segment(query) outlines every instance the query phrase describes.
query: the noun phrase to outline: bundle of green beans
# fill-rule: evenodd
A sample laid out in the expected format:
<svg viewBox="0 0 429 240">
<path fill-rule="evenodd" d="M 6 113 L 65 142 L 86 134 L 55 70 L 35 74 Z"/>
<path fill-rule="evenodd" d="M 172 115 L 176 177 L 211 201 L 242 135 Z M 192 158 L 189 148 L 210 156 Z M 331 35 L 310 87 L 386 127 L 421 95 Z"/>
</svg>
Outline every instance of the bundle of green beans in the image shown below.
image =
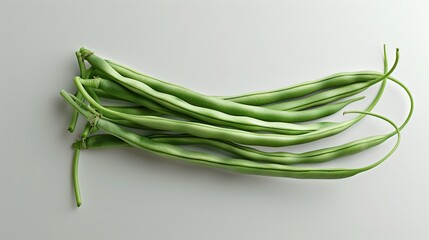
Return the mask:
<svg viewBox="0 0 429 240">
<path fill-rule="evenodd" d="M 397 49 L 394 63 L 389 70 L 384 46 L 384 72 L 368 71 L 338 73 L 316 80 L 275 90 L 249 93 L 243 95 L 222 97 L 205 95 L 191 90 L 141 73 L 113 61 L 101 58 L 88 49 L 81 48 L 76 54 L 81 75 L 73 78 L 78 91 L 74 95 L 62 90 L 61 94 L 74 109 L 73 116 L 69 126 L 69 132 L 74 131 L 79 114 L 85 117 L 87 122 L 79 140 L 74 143 L 73 176 L 77 206 L 81 205 L 81 200 L 78 177 L 78 165 L 80 149 L 89 149 L 123 147 L 136 147 L 159 155 L 238 172 L 262 175 L 296 178 L 330 179 L 345 178 L 373 168 L 381 163 L 395 151 L 400 141 L 400 132 L 407 124 L 411 117 L 414 105 L 412 95 L 405 85 L 391 76 L 399 61 L 399 50 Z M 301 144 L 311 142 L 343 132 L 358 122 L 367 114 L 381 119 L 391 124 L 395 131 L 386 134 L 367 137 L 340 145 L 301 153 L 262 151 L 248 145 L 276 147 Z M 383 94 L 387 81 L 391 81 L 402 87 L 409 95 L 411 106 L 408 116 L 399 127 L 386 117 L 371 112 Z M 336 168 L 298 167 L 293 164 L 304 164 L 319 163 L 358 153 L 382 143 L 397 134 L 397 142 L 391 151 L 383 158 L 368 166 L 357 168 Z M 354 118 L 341 122 L 316 121 L 336 113 L 351 103 L 363 99 L 364 96 L 355 96 L 377 83 L 381 83 L 378 93 L 365 110 L 343 112 L 358 114 Z M 230 154 L 230 157 L 221 157 L 212 152 L 188 150 L 183 145 L 201 145 Z M 113 100 L 122 104 L 113 106 L 105 103 Z M 100 129 L 104 130 L 104 134 L 95 134 Z M 84 60 L 91 65 L 87 69 Z"/>
</svg>

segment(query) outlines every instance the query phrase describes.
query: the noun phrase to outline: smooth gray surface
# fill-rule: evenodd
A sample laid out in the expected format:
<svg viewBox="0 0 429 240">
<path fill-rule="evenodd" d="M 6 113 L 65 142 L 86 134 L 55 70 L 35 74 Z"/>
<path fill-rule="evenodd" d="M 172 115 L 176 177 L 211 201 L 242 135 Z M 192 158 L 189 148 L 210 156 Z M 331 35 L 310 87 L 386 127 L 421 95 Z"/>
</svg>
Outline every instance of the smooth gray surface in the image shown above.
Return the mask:
<svg viewBox="0 0 429 240">
<path fill-rule="evenodd" d="M 3 1 L 0 7 L 2 91 L 1 97 L 2 125 L 0 180 L 0 239 L 281 239 L 429 239 L 427 228 L 429 209 L 427 142 L 428 96 L 429 22 L 427 1 L 369 1 L 362 1 L 222 1 L 83 1 Z M 83 204 L 79 209 L 75 207 L 71 178 L 71 145 L 82 127 L 82 121 L 76 134 L 70 135 L 66 130 L 72 110 L 59 95 L 60 88 L 75 92 L 71 79 L 78 71 L 73 52 L 84 45 L 102 56 L 116 60 L 158 77 L 208 94 L 225 95 L 275 88 L 319 78 L 335 72 L 371 69 L 382 70 L 382 43 L 387 43 L 390 64 L 393 60 L 395 46 L 401 48 L 401 61 L 394 75 L 403 81 L 414 94 L 417 109 L 411 123 L 403 132 L 403 140 L 397 152 L 385 163 L 373 170 L 348 179 L 331 181 L 283 179 L 236 174 L 165 159 L 137 150 L 124 149 L 82 152 L 80 170 Z M 291 148 L 295 150 L 312 149 L 341 143 L 356 138 L 389 131 L 391 127 L 379 120 L 368 118 L 346 133 L 317 143 Z M 399 123 L 405 118 L 409 104 L 405 92 L 390 82 L 384 96 L 374 111 L 384 114 Z M 382 157 L 394 143 L 393 139 L 384 145 L 355 157 L 344 158 L 326 166 L 361 166 Z M 368 101 L 351 105 L 348 109 L 362 109 Z M 373 88 L 364 93 L 370 101 L 377 89 Z M 334 119 L 344 120 L 339 113 Z"/>
</svg>

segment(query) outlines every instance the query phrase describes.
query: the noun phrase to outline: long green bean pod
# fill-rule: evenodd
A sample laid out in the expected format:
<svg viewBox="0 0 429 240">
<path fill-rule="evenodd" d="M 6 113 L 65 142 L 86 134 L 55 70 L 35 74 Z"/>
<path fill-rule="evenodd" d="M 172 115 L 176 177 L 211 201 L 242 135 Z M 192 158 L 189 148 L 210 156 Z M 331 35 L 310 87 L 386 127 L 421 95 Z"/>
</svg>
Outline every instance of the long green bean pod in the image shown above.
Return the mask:
<svg viewBox="0 0 429 240">
<path fill-rule="evenodd" d="M 88 87 L 87 89 L 92 89 L 99 97 L 108 99 L 130 101 L 134 103 L 138 104 L 142 106 L 149 107 L 153 110 L 172 114 L 177 115 L 183 118 L 185 115 L 173 112 L 166 108 L 129 90 L 116 83 L 111 81 L 107 83 L 100 86 L 98 83 L 85 82 L 86 85 L 95 87 L 97 88 L 92 88 Z M 305 121 L 316 120 L 323 117 L 329 116 L 339 111 L 349 104 L 364 98 L 365 97 L 361 96 L 339 102 L 328 104 L 310 109 L 306 109 L 314 106 L 308 106 L 308 104 L 302 108 L 305 110 L 291 110 L 290 113 L 298 117 L 301 116 L 305 116 Z M 325 98 L 323 103 L 329 103 L 340 99 L 334 95 L 331 100 Z M 355 92 L 349 95 L 358 94 Z M 332 90 L 327 90 L 326 92 L 334 91 Z M 314 104 L 315 105 L 319 105 L 322 103 Z M 345 98 L 344 94 L 341 98 Z M 112 94 L 108 93 L 112 91 Z M 150 105 L 147 103 L 150 102 Z M 190 118 L 189 116 L 186 118 Z"/>
<path fill-rule="evenodd" d="M 235 96 L 222 97 L 223 99 L 249 105 L 255 105 L 257 106 L 269 104 L 282 101 L 292 101 L 297 98 L 301 98 L 320 91 L 324 91 L 356 83 L 374 80 L 382 76 L 382 73 L 375 71 L 359 71 L 357 72 L 348 72 L 338 73 L 319 79 L 298 84 L 275 90 L 254 92 Z"/>
<path fill-rule="evenodd" d="M 275 90 L 255 92 L 234 96 L 216 97 L 223 99 L 243 104 L 256 106 L 303 97 L 309 94 L 328 89 L 349 85 L 354 83 L 370 81 L 383 76 L 382 73 L 374 71 L 359 71 L 357 72 L 346 72 L 334 74 L 323 78 L 298 84 Z M 192 90 L 152 77 L 110 60 L 106 60 L 107 63 L 120 74 L 125 77 L 134 79 L 143 82 L 154 89 L 158 91 L 174 95 L 199 106 L 207 106 L 205 105 L 198 105 L 203 103 L 202 102 L 195 100 L 200 98 L 193 96 L 194 94 L 201 95 L 208 98 L 209 96 L 193 92 Z M 99 71 L 95 71 L 95 76 L 104 75 Z M 191 97 L 187 94 L 189 93 L 193 94 Z"/>
<path fill-rule="evenodd" d="M 173 120 L 168 120 L 160 118 L 156 119 L 152 119 L 155 117 L 141 116 L 135 116 L 110 111 L 110 113 L 115 114 L 124 119 L 152 128 L 163 130 L 183 132 L 199 137 L 219 139 L 249 145 L 276 146 L 284 146 L 309 142 L 333 135 L 345 130 L 365 116 L 361 115 L 351 120 L 339 123 L 334 126 L 326 127 L 320 130 L 305 134 L 294 136 L 270 134 L 261 134 L 233 129 L 227 129 L 191 122 L 184 122 Z M 78 88 L 89 102 L 95 107 L 101 111 L 106 113 L 106 110 L 92 99 L 88 95 L 78 79 L 74 79 Z M 366 111 L 371 111 L 381 96 L 386 82 L 384 81 L 377 95 Z M 387 60 L 385 57 L 385 63 L 387 66 Z"/>
<path fill-rule="evenodd" d="M 299 153 L 281 152 L 267 152 L 230 142 L 219 140 L 199 138 L 182 134 L 158 134 L 146 136 L 154 141 L 177 145 L 205 145 L 231 153 L 240 157 L 256 161 L 263 161 L 281 164 L 293 164 L 316 163 L 330 161 L 342 157 L 358 153 L 370 148 L 377 146 L 396 134 L 393 130 L 391 133 L 375 136 L 367 137 L 344 144 L 340 145 L 312 151 Z M 87 138 L 84 145 L 80 140 L 74 144 L 75 148 L 93 149 L 98 148 L 127 147 L 131 146 L 122 140 L 114 136 L 106 134 L 99 134 Z M 411 92 L 403 83 L 396 79 L 390 77 L 390 80 L 397 84 L 405 90 L 410 100 L 410 107 L 409 112 L 406 118 L 399 128 L 400 132 L 407 125 L 413 113 L 414 107 L 414 101 Z"/>
<path fill-rule="evenodd" d="M 351 120 L 339 123 L 333 126 L 326 127 L 320 130 L 305 134 L 295 136 L 270 134 L 264 134 L 249 132 L 233 129 L 228 129 L 192 122 L 185 122 L 174 120 L 170 120 L 149 116 L 137 116 L 115 112 L 104 108 L 89 96 L 82 85 L 79 78 L 75 78 L 75 84 L 89 102 L 100 111 L 115 114 L 119 117 L 142 125 L 146 127 L 162 130 L 175 131 L 187 133 L 199 137 L 220 139 L 247 145 L 276 146 L 284 146 L 304 143 L 313 141 L 339 133 L 350 127 L 364 117 L 366 115 L 361 115 Z M 378 101 L 382 94 L 386 81 L 384 80 L 382 85 L 375 98 L 365 111 L 371 111 Z M 387 59 L 385 56 L 385 61 L 387 64 Z M 396 60 L 398 59 L 398 51 Z"/>
<path fill-rule="evenodd" d="M 397 141 L 394 147 L 385 157 L 374 163 L 365 167 L 349 169 L 338 168 L 332 169 L 325 169 L 296 167 L 278 164 L 262 163 L 242 159 L 224 158 L 201 152 L 187 150 L 173 145 L 155 142 L 145 137 L 120 127 L 117 125 L 108 121 L 97 115 L 92 114 L 78 105 L 71 97 L 73 95 L 61 90 L 61 95 L 76 109 L 92 123 L 110 134 L 119 138 L 131 145 L 135 147 L 143 149 L 161 156 L 167 156 L 172 158 L 185 160 L 209 166 L 216 167 L 239 172 L 252 174 L 296 178 L 306 178 L 329 179 L 344 178 L 349 177 L 370 169 L 380 164 L 392 154 L 398 146 L 400 141 L 400 132 L 397 126 L 390 120 L 382 116 L 373 113 L 367 112 L 350 111 L 347 113 L 358 113 L 371 115 L 383 119 L 392 125 L 395 129 L 398 136 Z"/>
<path fill-rule="evenodd" d="M 259 92 L 229 97 L 217 97 L 200 94 L 179 86 L 156 79 L 115 63 L 96 56 L 89 50 L 82 48 L 76 54 L 81 74 L 73 79 L 78 90 L 76 96 L 61 90 L 61 94 L 75 111 L 68 131 L 73 131 L 78 115 L 83 115 L 88 122 L 80 139 L 73 144 L 74 152 L 72 173 L 77 207 L 82 204 L 78 173 L 79 157 L 81 149 L 124 147 L 135 147 L 158 155 L 231 171 L 259 175 L 309 179 L 330 179 L 347 178 L 376 167 L 388 158 L 398 147 L 401 137 L 401 131 L 410 121 L 414 108 L 414 99 L 406 86 L 391 75 L 399 62 L 399 50 L 396 49 L 395 63 L 388 69 L 386 50 L 384 45 L 384 73 L 371 72 L 339 73 L 321 79 L 272 91 Z M 389 123 L 395 130 L 385 134 L 367 137 L 339 145 L 305 152 L 266 152 L 245 145 L 254 145 L 275 147 L 307 143 L 337 134 L 351 127 L 367 115 L 373 116 Z M 399 85 L 407 92 L 410 100 L 410 109 L 407 117 L 399 127 L 388 118 L 371 112 L 382 96 L 388 79 Z M 324 168 L 293 165 L 325 162 L 361 152 L 383 143 L 397 134 L 396 144 L 384 157 L 373 163 L 363 167 L 353 168 Z M 333 114 L 349 104 L 362 98 L 358 97 L 340 102 L 333 102 L 359 93 L 381 81 L 383 82 L 375 97 L 364 111 L 347 111 L 343 114 L 354 113 L 359 115 L 351 119 L 341 122 L 320 122 L 308 124 L 295 124 L 295 122 L 314 120 Z M 183 145 L 198 145 L 207 146 L 231 154 L 228 158 L 200 150 L 189 150 Z M 128 106 L 106 106 L 99 98 L 126 101 Z M 92 65 L 89 69 L 85 68 L 84 59 Z M 89 136 L 100 129 L 105 133 Z"/>
<path fill-rule="evenodd" d="M 161 93 L 157 93 L 152 90 L 153 93 L 159 95 L 159 103 L 163 102 L 163 105 L 174 111 L 182 113 L 205 122 L 222 126 L 227 126 L 245 130 L 256 131 L 267 131 L 286 134 L 301 134 L 316 130 L 334 124 L 327 122 L 322 122 L 304 125 L 282 122 L 268 122 L 244 116 L 234 116 L 210 109 L 199 107 L 191 106 L 192 110 L 185 110 L 177 105 L 190 105 L 173 96 Z M 82 79 L 76 76 L 75 81 L 76 84 L 87 86 L 100 89 L 109 93 L 109 89 L 118 88 L 118 84 L 109 80 L 100 78 L 88 79 Z M 81 87 L 79 91 L 83 91 L 83 87 Z M 147 86 L 147 91 L 152 91 L 148 88 Z M 171 102 L 171 106 L 167 105 Z"/>
<path fill-rule="evenodd" d="M 317 106 L 348 97 L 359 93 L 365 90 L 375 84 L 382 80 L 378 79 L 370 81 L 356 83 L 326 91 L 317 93 L 308 97 L 299 99 L 293 101 L 283 102 L 266 105 L 263 106 L 270 109 L 278 110 L 287 111 L 293 110 L 297 111 Z"/>
<path fill-rule="evenodd" d="M 181 88 L 176 88 L 171 85 L 163 85 L 166 89 L 172 87 L 171 91 L 176 91 L 176 95 L 182 97 L 187 96 L 186 100 L 196 105 L 194 106 L 176 97 L 170 97 L 166 94 L 155 91 L 143 82 L 124 77 L 117 72 L 104 60 L 85 48 L 81 48 L 80 52 L 91 65 L 107 76 L 112 79 L 131 90 L 139 94 L 147 97 L 167 107 L 202 120 L 208 122 L 213 118 L 220 120 L 226 120 L 223 118 L 228 118 L 228 121 L 235 121 L 233 116 L 226 114 L 231 114 L 239 116 L 246 116 L 268 121 L 289 122 L 305 121 L 306 116 L 296 116 L 285 111 L 275 111 L 260 107 L 245 105 L 217 98 L 204 96 Z M 390 71 L 377 79 L 380 81 L 384 79 L 392 73 L 396 67 L 399 55 L 399 52 L 397 51 L 395 63 Z M 211 107 L 210 112 L 205 109 L 197 106 Z M 194 99 L 192 102 L 190 99 Z"/>
<path fill-rule="evenodd" d="M 315 81 L 308 82 L 281 89 L 271 91 L 257 92 L 236 96 L 228 97 L 216 97 L 222 99 L 236 102 L 248 105 L 260 105 L 266 108 L 278 110 L 296 110 L 293 114 L 301 114 L 297 118 L 296 122 L 309 121 L 328 116 L 342 109 L 338 103 L 331 104 L 334 106 L 326 105 L 327 104 L 359 93 L 377 82 L 367 85 L 354 91 L 349 91 L 340 95 L 336 95 L 339 87 L 373 81 L 384 74 L 368 71 L 362 71 L 360 72 L 351 72 L 335 74 L 325 78 Z M 151 78 L 163 84 L 173 85 L 179 88 L 184 88 L 140 73 L 133 70 L 106 60 L 109 64 L 123 76 L 138 80 L 135 76 L 136 74 Z M 301 113 L 299 111 L 314 107 L 321 106 L 320 111 L 314 111 L 315 115 L 309 115 L 305 112 Z M 303 97 L 307 98 L 309 94 L 319 93 L 323 90 L 323 101 L 312 96 L 309 100 L 303 101 Z M 99 77 L 108 78 L 108 76 L 96 70 L 92 77 Z M 102 96 L 109 98 L 109 95 L 104 92 L 99 90 Z M 331 111 L 323 111 L 325 105 Z M 146 83 L 152 87 L 151 81 Z M 264 103 L 264 105 L 256 104 L 256 102 Z M 162 93 L 165 88 L 159 88 Z M 345 107 L 347 101 L 342 102 Z M 112 96 L 112 100 L 117 98 Z"/>
<path fill-rule="evenodd" d="M 80 77 L 84 78 L 88 77 L 86 75 L 87 71 L 89 76 L 90 74 L 86 69 L 81 53 L 78 51 L 76 51 L 75 54 L 78 64 L 79 67 Z M 69 124 L 68 131 L 71 133 L 73 133 L 75 129 L 77 123 L 78 117 L 78 113 L 75 109 L 72 114 L 72 116 L 71 120 Z M 76 94 L 76 96 L 82 100 L 84 99 L 78 91 Z"/>
<path fill-rule="evenodd" d="M 235 155 L 239 157 L 255 161 L 274 163 L 287 165 L 298 164 L 320 163 L 330 161 L 342 157 L 358 153 L 383 143 L 389 136 L 383 135 L 374 136 L 361 139 L 337 146 L 306 152 L 299 153 L 283 152 L 267 152 L 246 146 L 239 145 L 234 143 L 218 140 L 200 138 L 187 135 L 160 135 L 150 135 L 145 137 L 156 142 L 164 143 L 174 145 L 198 145 L 209 146 L 217 150 L 221 150 Z M 128 143 L 114 136 L 107 134 L 98 134 L 86 138 L 84 143 L 83 140 L 75 142 L 73 146 L 76 148 L 85 149 L 116 148 L 117 147 L 132 147 Z"/>
<path fill-rule="evenodd" d="M 261 133 L 249 132 L 236 129 L 231 129 L 193 122 L 186 122 L 178 120 L 161 118 L 154 116 L 148 116 L 134 115 L 116 112 L 105 108 L 91 98 L 82 85 L 79 78 L 75 78 L 75 83 L 78 89 L 89 103 L 96 108 L 103 114 L 107 112 L 123 119 L 128 120 L 146 127 L 162 130 L 174 131 L 187 133 L 199 137 L 220 139 L 247 145 L 276 146 L 283 146 L 299 144 L 314 141 L 326 137 L 334 135 L 350 127 L 364 116 L 363 115 L 356 118 L 319 129 L 319 130 L 304 134 L 298 135 L 267 134 Z"/>
</svg>

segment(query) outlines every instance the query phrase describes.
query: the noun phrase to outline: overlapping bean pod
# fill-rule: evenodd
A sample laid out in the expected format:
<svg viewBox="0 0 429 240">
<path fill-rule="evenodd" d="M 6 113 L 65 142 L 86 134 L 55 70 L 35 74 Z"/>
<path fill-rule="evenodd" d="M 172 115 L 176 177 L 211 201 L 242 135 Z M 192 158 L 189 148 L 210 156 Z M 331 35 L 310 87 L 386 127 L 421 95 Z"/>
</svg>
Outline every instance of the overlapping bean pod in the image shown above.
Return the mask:
<svg viewBox="0 0 429 240">
<path fill-rule="evenodd" d="M 263 163 L 237 158 L 225 158 L 202 152 L 192 151 L 173 145 L 157 142 L 143 136 L 127 130 L 119 126 L 104 119 L 101 115 L 96 115 L 84 109 L 91 107 L 80 105 L 73 99 L 71 95 L 62 90 L 61 95 L 93 125 L 95 125 L 112 135 L 122 140 L 132 146 L 137 147 L 161 156 L 166 156 L 172 158 L 184 160 L 205 165 L 244 173 L 261 175 L 287 177 L 294 178 L 312 178 L 327 179 L 346 178 L 368 170 L 380 164 L 394 152 L 399 144 L 400 140 L 400 130 L 391 120 L 373 113 L 367 112 L 356 112 L 372 115 L 383 119 L 392 125 L 398 135 L 397 142 L 392 150 L 384 157 L 378 161 L 365 167 L 349 169 L 336 168 L 330 169 L 295 167 L 285 165 L 269 163 Z M 79 206 L 81 201 L 77 200 Z"/>
<path fill-rule="evenodd" d="M 292 164 L 319 163 L 333 160 L 333 159 L 358 153 L 378 145 L 384 142 L 397 132 L 394 131 L 387 134 L 368 137 L 337 146 L 301 153 L 279 152 L 265 152 L 254 148 L 220 140 L 208 139 L 195 137 L 191 135 L 179 134 L 158 134 L 145 136 L 154 141 L 176 145 L 205 145 L 228 152 L 247 159 L 288 165 Z M 130 147 L 130 145 L 120 139 L 110 135 L 103 134 L 89 137 L 85 139 L 85 143 L 79 141 L 74 144 L 74 147 L 89 149 L 100 148 L 125 147 Z M 414 108 L 414 102 L 411 93 L 405 85 L 395 78 L 390 79 L 405 90 L 410 100 L 410 108 L 407 117 L 398 129 L 401 130 L 406 126 L 411 118 Z M 148 113 L 144 110 L 136 110 L 135 108 L 123 107 L 109 109 L 121 109 L 125 113 Z M 113 114 L 108 116 L 115 117 Z M 127 126 L 134 127 L 132 124 Z"/>
<path fill-rule="evenodd" d="M 132 78 L 128 78 L 121 75 L 110 65 L 103 59 L 97 56 L 91 51 L 82 47 L 80 52 L 89 63 L 103 75 L 129 89 L 141 95 L 149 98 L 168 108 L 172 108 L 177 111 L 187 114 L 211 123 L 212 119 L 207 119 L 206 116 L 223 121 L 243 123 L 246 119 L 242 117 L 237 119 L 233 116 L 246 116 L 272 122 L 292 122 L 305 121 L 306 115 L 301 115 L 297 116 L 286 111 L 275 111 L 265 108 L 247 105 L 224 100 L 199 94 L 187 89 L 170 84 L 164 84 L 164 83 L 148 77 L 144 77 L 144 75 L 134 74 Z M 399 57 L 399 51 L 396 51 L 396 59 L 394 64 L 388 72 L 369 82 L 377 83 L 388 77 L 396 68 Z M 360 75 L 357 75 L 351 81 L 356 82 L 365 81 L 359 78 Z M 253 124 L 265 126 L 262 122 L 252 120 Z M 294 126 L 299 129 L 303 127 Z M 205 107 L 210 108 L 208 111 Z"/>
<path fill-rule="evenodd" d="M 367 167 L 355 169 L 326 169 L 312 168 L 292 167 L 285 165 L 263 164 L 259 164 L 243 160 L 242 163 L 246 163 L 241 166 L 235 162 L 236 159 L 224 159 L 208 154 L 200 153 L 193 151 L 187 150 L 165 143 L 153 141 L 148 138 L 138 134 L 136 134 L 106 120 L 99 116 L 91 114 L 89 111 L 85 110 L 74 101 L 67 92 L 61 92 L 64 98 L 93 124 L 97 126 L 114 136 L 133 146 L 135 146 L 163 155 L 169 155 L 194 161 L 210 162 L 219 163 L 225 165 L 231 166 L 233 170 L 240 167 L 246 168 L 247 167 L 254 168 L 254 171 L 250 171 L 250 173 L 279 176 L 283 176 L 299 178 L 342 178 L 354 175 L 362 171 L 370 169 L 372 167 Z M 394 148 L 395 149 L 399 142 L 400 137 L 399 128 L 390 120 L 383 117 L 379 117 L 390 123 L 395 129 L 395 131 L 398 135 L 398 141 Z M 376 114 L 366 112 L 350 111 L 348 112 L 362 113 L 377 116 Z M 267 169 L 278 171 L 278 172 L 263 171 Z M 258 169 L 262 169 L 262 172 L 258 173 Z"/>
<path fill-rule="evenodd" d="M 388 72 L 386 54 L 384 60 L 384 74 L 371 71 L 335 74 L 320 80 L 305 83 L 273 91 L 253 93 L 230 97 L 215 97 L 203 95 L 182 87 L 147 76 L 113 62 L 99 58 L 90 51 L 83 48 L 76 54 L 82 75 L 73 79 L 79 91 L 76 97 L 62 90 L 61 94 L 77 112 L 85 116 L 89 123 L 85 129 L 81 139 L 74 144 L 75 151 L 73 172 L 77 204 L 81 205 L 77 169 L 80 149 L 132 146 L 145 149 L 156 154 L 246 173 L 297 178 L 345 178 L 373 168 L 390 156 L 399 144 L 400 132 L 410 119 L 414 106 L 411 94 L 405 86 L 390 75 L 396 67 L 399 59 L 399 51 L 396 52 L 396 61 Z M 239 145 L 284 146 L 305 143 L 331 136 L 343 131 L 362 119 L 367 114 L 386 120 L 396 129 L 392 133 L 364 138 L 341 145 L 302 153 L 276 152 L 266 152 L 247 146 Z M 327 169 L 292 167 L 291 164 L 324 162 L 363 151 L 384 142 L 398 133 L 397 145 L 383 159 L 366 167 L 351 169 Z M 370 112 L 377 103 L 384 90 L 387 78 L 395 82 L 406 90 L 411 100 L 411 109 L 405 121 L 399 128 L 389 119 Z M 359 97 L 331 104 L 332 102 L 361 92 L 380 81 L 383 82 L 376 96 L 364 112 L 354 111 L 361 114 L 353 119 L 342 122 L 319 122 L 312 124 L 301 125 L 290 123 L 317 119 L 333 114 L 349 104 L 363 97 Z M 225 158 L 202 152 L 186 150 L 180 145 L 205 145 L 234 154 L 236 158 Z M 133 103 L 144 107 L 130 106 L 103 106 L 99 98 L 114 99 Z M 176 134 L 164 133 L 142 135 L 126 129 L 119 125 L 153 131 L 166 130 Z M 90 132 L 99 127 L 109 134 L 88 136 Z M 84 58 L 93 66 L 85 70 Z M 74 127 L 75 115 L 70 126 Z M 84 79 L 95 75 L 96 79 Z M 298 117 L 288 117 L 294 113 Z M 88 101 L 90 105 L 86 105 L 83 100 Z"/>
</svg>

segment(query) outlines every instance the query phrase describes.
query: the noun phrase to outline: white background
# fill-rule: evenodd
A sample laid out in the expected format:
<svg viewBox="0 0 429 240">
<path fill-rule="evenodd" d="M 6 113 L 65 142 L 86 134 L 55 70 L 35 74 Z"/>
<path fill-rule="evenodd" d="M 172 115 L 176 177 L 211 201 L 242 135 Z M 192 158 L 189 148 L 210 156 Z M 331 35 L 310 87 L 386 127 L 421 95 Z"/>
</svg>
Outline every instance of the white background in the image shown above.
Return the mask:
<svg viewBox="0 0 429 240">
<path fill-rule="evenodd" d="M 2 1 L 0 12 L 1 96 L 0 239 L 296 239 L 429 239 L 427 227 L 429 208 L 427 141 L 427 123 L 429 48 L 429 4 L 424 1 L 247 1 Z M 398 150 L 383 164 L 372 170 L 344 180 L 301 180 L 244 175 L 217 170 L 159 157 L 134 149 L 117 149 L 82 152 L 80 170 L 83 204 L 81 208 L 75 208 L 71 176 L 72 145 L 82 128 L 82 120 L 76 133 L 71 135 L 66 130 L 72 110 L 58 94 L 62 88 L 74 93 L 72 77 L 79 73 L 73 53 L 83 45 L 104 57 L 116 60 L 154 76 L 207 94 L 229 95 L 258 90 L 269 90 L 343 71 L 382 70 L 382 43 L 388 44 L 389 61 L 392 65 L 396 46 L 401 49 L 401 60 L 394 75 L 405 83 L 415 96 L 416 108 L 412 120 L 402 133 L 402 142 Z M 391 126 L 379 120 L 369 117 L 344 133 L 312 144 L 285 149 L 298 151 L 336 145 L 358 138 L 391 131 Z M 382 99 L 374 111 L 386 115 L 400 125 L 409 110 L 409 101 L 403 90 L 390 82 Z M 380 158 L 393 146 L 396 136 L 383 145 L 356 156 L 337 160 L 325 166 L 363 166 Z M 364 92 L 367 100 L 351 105 L 346 109 L 363 109 L 374 96 L 377 86 Z M 341 121 L 348 118 L 338 115 L 328 119 Z"/>
</svg>

